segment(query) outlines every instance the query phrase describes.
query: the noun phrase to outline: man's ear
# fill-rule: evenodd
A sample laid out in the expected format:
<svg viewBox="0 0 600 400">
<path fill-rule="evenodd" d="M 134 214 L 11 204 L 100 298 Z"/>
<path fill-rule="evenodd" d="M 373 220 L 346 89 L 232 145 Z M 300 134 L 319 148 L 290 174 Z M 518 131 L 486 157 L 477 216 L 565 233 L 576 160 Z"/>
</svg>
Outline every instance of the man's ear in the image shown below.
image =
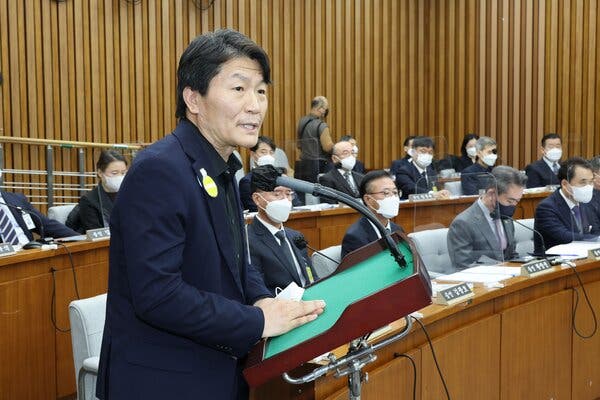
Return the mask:
<svg viewBox="0 0 600 400">
<path fill-rule="evenodd" d="M 201 100 L 202 98 L 198 91 L 193 90 L 189 87 L 185 87 L 183 91 L 183 98 L 189 112 L 193 114 L 197 114 L 201 111 L 202 104 Z"/>
</svg>

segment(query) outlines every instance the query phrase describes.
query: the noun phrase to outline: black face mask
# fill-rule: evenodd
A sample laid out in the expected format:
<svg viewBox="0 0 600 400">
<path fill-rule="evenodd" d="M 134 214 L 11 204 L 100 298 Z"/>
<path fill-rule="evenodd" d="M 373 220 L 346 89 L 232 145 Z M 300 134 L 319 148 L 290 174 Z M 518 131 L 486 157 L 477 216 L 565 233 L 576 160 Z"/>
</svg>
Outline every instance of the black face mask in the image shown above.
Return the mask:
<svg viewBox="0 0 600 400">
<path fill-rule="evenodd" d="M 501 217 L 505 217 L 504 216 L 512 218 L 514 214 L 516 207 L 517 206 L 506 206 L 500 203 L 498 203 L 499 212 Z"/>
<path fill-rule="evenodd" d="M 322 117 L 323 119 L 327 117 L 329 112 L 329 109 L 326 109 L 324 112 Z"/>
</svg>

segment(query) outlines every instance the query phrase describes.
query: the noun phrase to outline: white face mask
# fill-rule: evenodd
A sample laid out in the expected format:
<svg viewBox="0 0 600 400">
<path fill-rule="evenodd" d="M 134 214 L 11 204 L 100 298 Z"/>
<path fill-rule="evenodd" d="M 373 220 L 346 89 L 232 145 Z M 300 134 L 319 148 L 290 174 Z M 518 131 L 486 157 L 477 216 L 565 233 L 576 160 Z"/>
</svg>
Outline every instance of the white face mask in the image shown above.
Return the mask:
<svg viewBox="0 0 600 400">
<path fill-rule="evenodd" d="M 291 211 L 292 205 L 291 201 L 287 199 L 281 199 L 268 202 L 265 210 L 268 216 L 273 222 L 278 223 L 282 223 L 287 221 L 289 217 Z"/>
<path fill-rule="evenodd" d="M 105 178 L 104 185 L 107 192 L 111 193 L 115 193 L 119 191 L 121 185 L 124 178 L 124 175 L 118 175 L 116 176 L 105 176 Z"/>
<path fill-rule="evenodd" d="M 579 187 L 575 186 L 571 186 L 571 189 L 574 200 L 580 203 L 588 203 L 591 201 L 593 194 L 593 185 L 585 185 L 587 186 Z"/>
<path fill-rule="evenodd" d="M 483 162 L 487 165 L 491 167 L 495 165 L 498 155 L 497 157 L 497 154 L 490 153 L 492 154 L 485 155 L 482 159 Z"/>
<path fill-rule="evenodd" d="M 398 215 L 400 200 L 398 196 L 391 196 L 385 198 L 381 200 L 376 200 L 379 206 L 377 213 L 388 219 L 396 217 Z"/>
<path fill-rule="evenodd" d="M 357 156 L 359 152 L 359 150 L 358 146 L 354 145 L 352 149 L 352 152 L 354 156 Z"/>
<path fill-rule="evenodd" d="M 545 156 L 548 160 L 552 162 L 556 162 L 561 159 L 562 155 L 562 149 L 558 148 L 552 148 L 545 152 Z"/>
<path fill-rule="evenodd" d="M 425 153 L 419 153 L 417 156 L 417 163 L 423 168 L 427 168 L 432 163 L 433 155 Z"/>
<path fill-rule="evenodd" d="M 477 151 L 476 147 L 472 146 L 474 147 L 467 147 L 466 150 L 468 156 L 471 157 L 475 157 L 477 153 Z"/>
<path fill-rule="evenodd" d="M 264 156 L 260 156 L 256 161 L 256 165 L 259 166 L 270 165 L 274 165 L 275 161 L 275 160 L 274 156 L 270 155 L 262 155 Z"/>
<path fill-rule="evenodd" d="M 352 155 L 345 158 L 340 160 L 340 161 L 342 168 L 349 171 L 353 169 L 356 163 L 356 158 Z"/>
</svg>

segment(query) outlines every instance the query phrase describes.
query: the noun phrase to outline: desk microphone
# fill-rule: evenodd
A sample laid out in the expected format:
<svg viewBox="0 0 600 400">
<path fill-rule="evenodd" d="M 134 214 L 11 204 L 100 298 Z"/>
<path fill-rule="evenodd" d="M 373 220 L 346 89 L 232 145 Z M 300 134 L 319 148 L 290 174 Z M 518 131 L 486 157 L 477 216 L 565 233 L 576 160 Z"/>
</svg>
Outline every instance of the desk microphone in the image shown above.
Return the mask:
<svg viewBox="0 0 600 400">
<path fill-rule="evenodd" d="M 542 254 L 536 254 L 534 249 L 534 251 L 533 255 L 542 257 L 543 258 L 547 260 L 552 264 L 555 262 L 551 262 L 547 257 L 546 252 L 546 248 L 545 244 L 544 239 L 540 232 L 535 229 L 528 226 L 509 216 L 505 215 L 501 215 L 501 219 L 504 220 L 511 220 L 512 222 L 517 224 L 536 234 L 537 234 L 541 241 L 542 249 Z"/>
<path fill-rule="evenodd" d="M 300 235 L 295 237 L 293 241 L 295 245 L 298 249 L 303 250 L 307 248 L 318 254 L 331 261 L 337 265 L 339 265 L 339 262 L 333 259 L 321 252 L 308 245 L 308 243 L 305 238 L 301 233 Z"/>
<path fill-rule="evenodd" d="M 40 216 L 33 212 L 23 208 L 24 207 L 17 206 L 4 202 L 0 202 L 0 204 L 16 210 L 20 212 L 24 212 L 31 216 L 35 216 L 35 217 L 39 223 L 39 228 L 40 240 L 33 240 L 23 246 L 23 248 L 27 248 L 25 246 L 29 246 L 28 248 L 33 248 L 40 247 L 44 244 L 50 244 L 50 242 L 45 239 L 45 235 L 43 223 Z M 19 226 L 18 220 L 16 221 Z"/>
</svg>

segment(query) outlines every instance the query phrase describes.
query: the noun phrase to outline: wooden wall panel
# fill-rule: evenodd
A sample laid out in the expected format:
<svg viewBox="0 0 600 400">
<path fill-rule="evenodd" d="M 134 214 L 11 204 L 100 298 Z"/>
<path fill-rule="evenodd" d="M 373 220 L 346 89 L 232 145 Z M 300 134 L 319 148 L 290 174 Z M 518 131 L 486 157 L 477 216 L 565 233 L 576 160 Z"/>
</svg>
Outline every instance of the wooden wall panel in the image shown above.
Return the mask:
<svg viewBox="0 0 600 400">
<path fill-rule="evenodd" d="M 27 2 L 0 0 L 0 67 L 5 81 L 0 88 L 0 128 L 4 135 L 103 142 L 154 142 L 175 127 L 176 61 L 185 47 L 195 35 L 221 27 L 232 27 L 247 34 L 263 46 L 272 58 L 273 84 L 269 91 L 270 108 L 262 130 L 295 158 L 295 131 L 298 118 L 307 112 L 311 97 L 325 94 L 331 102 L 330 125 L 335 138 L 350 132 L 358 138 L 362 159 L 370 169 L 385 167 L 402 154 L 402 140 L 411 133 L 435 136 L 440 152 L 457 152 L 464 134 L 471 131 L 498 139 L 501 161 L 521 168 L 538 156 L 538 142 L 544 133 L 554 131 L 564 135 L 567 155 L 580 154 L 587 157 L 600 153 L 598 89 L 596 46 L 599 34 L 597 0 L 436 0 L 217 0 L 206 10 L 197 9 L 192 0 L 145 0 L 130 2 L 123 0 L 38 0 Z M 6 145 L 6 165 L 15 168 L 44 168 L 44 149 Z M 76 155 L 67 151 L 57 154 L 57 167 L 75 170 Z M 86 167 L 93 169 L 91 158 Z"/>
</svg>

